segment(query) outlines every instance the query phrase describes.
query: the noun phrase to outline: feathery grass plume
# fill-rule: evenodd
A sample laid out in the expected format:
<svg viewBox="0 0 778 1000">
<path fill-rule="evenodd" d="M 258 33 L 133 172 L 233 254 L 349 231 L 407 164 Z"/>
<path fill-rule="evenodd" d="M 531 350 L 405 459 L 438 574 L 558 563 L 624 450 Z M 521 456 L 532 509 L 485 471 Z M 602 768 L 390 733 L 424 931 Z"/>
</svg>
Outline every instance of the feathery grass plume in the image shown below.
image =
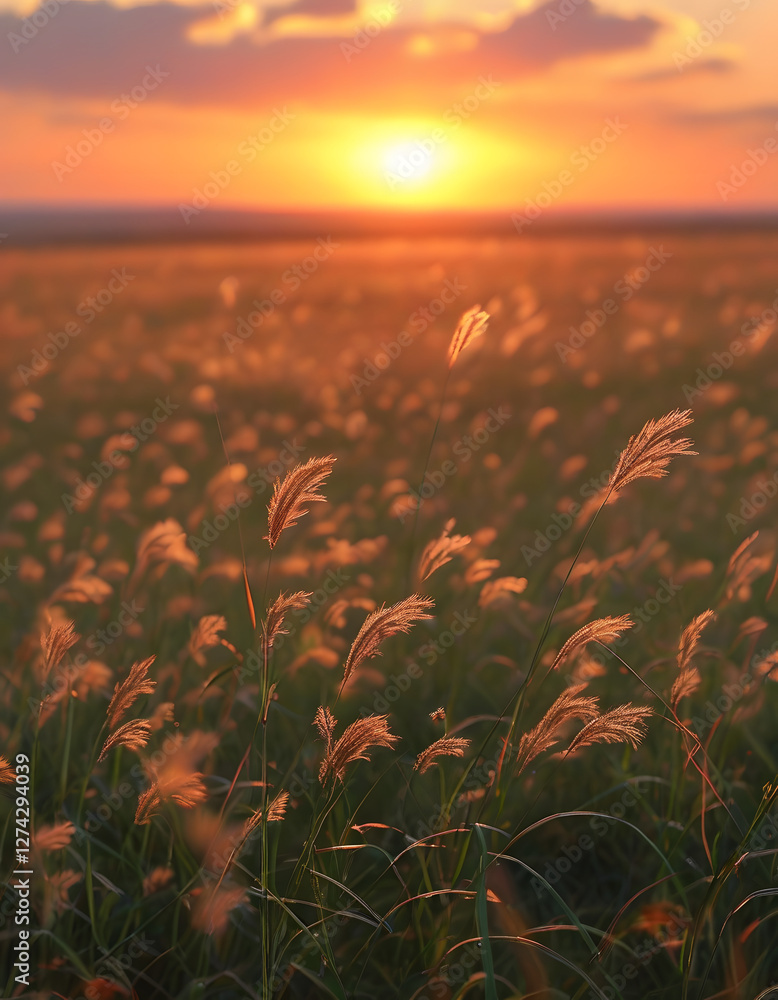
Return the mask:
<svg viewBox="0 0 778 1000">
<path fill-rule="evenodd" d="M 685 455 L 695 455 L 699 453 L 691 450 L 692 440 L 687 438 L 678 438 L 671 441 L 671 437 L 693 422 L 692 411 L 676 409 L 657 420 L 649 420 L 637 435 L 632 436 L 619 458 L 607 489 L 610 494 L 614 496 L 628 484 L 640 478 L 661 478 L 667 475 L 667 466 L 672 458 Z"/>
<path fill-rule="evenodd" d="M 267 822 L 277 822 L 283 820 L 285 816 L 288 803 L 290 797 L 288 792 L 282 790 L 269 805 L 267 811 Z M 262 816 L 262 809 L 257 809 L 245 822 L 242 833 L 242 840 L 246 840 L 253 831 L 260 823 Z M 243 844 L 239 845 L 242 849 Z"/>
<path fill-rule="evenodd" d="M 567 640 L 555 659 L 551 670 L 557 669 L 564 660 L 576 649 L 580 648 L 592 640 L 604 643 L 612 641 L 619 637 L 623 632 L 632 627 L 634 623 L 627 614 L 616 617 L 607 617 L 595 620 L 582 627 Z"/>
<path fill-rule="evenodd" d="M 634 706 L 628 703 L 610 710 L 587 723 L 573 739 L 564 754 L 565 757 L 577 750 L 599 743 L 617 743 L 628 742 L 635 750 L 639 746 L 647 730 L 645 719 L 653 715 L 653 709 L 645 706 Z"/>
<path fill-rule="evenodd" d="M 487 580 L 501 565 L 500 560 L 492 559 L 478 558 L 466 568 L 464 578 L 466 583 L 470 585 Z"/>
<path fill-rule="evenodd" d="M 192 808 L 207 799 L 207 790 L 201 772 L 195 772 L 188 774 L 170 774 L 157 777 L 149 788 L 140 795 L 134 821 L 138 825 L 145 825 L 156 815 L 164 802 L 170 801 L 184 808 Z"/>
<path fill-rule="evenodd" d="M 264 629 L 265 640 L 269 651 L 278 636 L 288 634 L 288 630 L 283 628 L 284 618 L 292 610 L 301 610 L 305 608 L 312 593 L 300 591 L 288 595 L 281 593 L 269 609 L 267 613 Z"/>
<path fill-rule="evenodd" d="M 759 535 L 759 531 L 755 531 L 736 549 L 729 561 L 726 574 L 726 584 L 725 597 L 727 601 L 735 597 L 742 601 L 749 600 L 752 590 L 751 585 L 757 577 L 767 572 L 772 564 L 773 552 L 757 552 L 755 544 Z"/>
<path fill-rule="evenodd" d="M 171 867 L 159 866 L 153 869 L 149 874 L 144 877 L 142 884 L 142 889 L 143 897 L 146 897 L 166 887 L 173 878 L 175 873 Z"/>
<path fill-rule="evenodd" d="M 199 619 L 196 627 L 189 640 L 188 649 L 190 654 L 200 666 L 204 666 L 206 661 L 204 651 L 220 645 L 228 645 L 225 640 L 221 637 L 220 633 L 226 631 L 227 627 L 226 619 L 220 615 L 207 615 Z"/>
<path fill-rule="evenodd" d="M 701 678 L 698 670 L 691 662 L 698 645 L 701 633 L 706 626 L 716 618 L 715 612 L 709 609 L 694 618 L 686 627 L 681 636 L 677 658 L 679 672 L 673 684 L 671 692 L 671 704 L 674 710 L 681 698 L 691 694 L 700 686 Z"/>
<path fill-rule="evenodd" d="M 446 715 L 445 708 L 441 706 L 428 715 L 433 722 L 441 721 L 445 721 Z"/>
<path fill-rule="evenodd" d="M 53 851 L 63 849 L 69 845 L 76 830 L 73 822 L 68 821 L 61 823 L 40 827 L 32 837 L 32 847 L 39 851 Z"/>
<path fill-rule="evenodd" d="M 453 367 L 458 357 L 467 346 L 484 333 L 490 316 L 486 312 L 481 310 L 480 305 L 475 305 L 461 316 L 450 344 L 448 353 L 449 369 Z"/>
<path fill-rule="evenodd" d="M 522 735 L 519 745 L 517 760 L 517 774 L 521 773 L 526 766 L 541 753 L 553 746 L 559 741 L 559 731 L 565 723 L 573 719 L 578 719 L 586 723 L 591 722 L 599 716 L 598 699 L 593 696 L 580 697 L 580 693 L 585 689 L 586 684 L 577 684 L 569 687 L 557 698 L 540 721 L 532 730 Z"/>
<path fill-rule="evenodd" d="M 327 498 L 317 491 L 324 481 L 331 474 L 333 465 L 336 460 L 334 456 L 329 455 L 323 458 L 313 458 L 287 472 L 283 479 L 277 478 L 274 485 L 274 492 L 268 507 L 268 533 L 264 538 L 268 540 L 271 550 L 275 547 L 283 531 L 297 523 L 298 519 L 308 512 L 304 505 L 308 503 L 323 501 Z"/>
<path fill-rule="evenodd" d="M 80 637 L 75 631 L 73 620 L 67 620 L 61 623 L 52 623 L 47 632 L 41 635 L 41 644 L 44 655 L 44 671 L 43 678 L 45 682 L 52 669 L 58 667 L 68 650 L 77 642 Z"/>
<path fill-rule="evenodd" d="M 16 778 L 16 772 L 6 757 L 0 755 L 0 784 L 5 783 L 13 783 Z"/>
<path fill-rule="evenodd" d="M 155 659 L 153 655 L 145 660 L 133 664 L 127 677 L 123 682 L 117 684 L 107 712 L 107 718 L 109 730 L 113 730 L 135 701 L 143 694 L 153 693 L 157 683 L 148 677 L 148 669 Z"/>
<path fill-rule="evenodd" d="M 452 737 L 443 737 L 436 741 L 419 754 L 414 765 L 414 770 L 418 770 L 422 775 L 438 763 L 438 758 L 444 756 L 463 757 L 466 750 L 470 745 L 471 741 L 467 739 Z"/>
<path fill-rule="evenodd" d="M 130 589 L 150 569 L 157 567 L 163 570 L 169 565 L 176 564 L 192 575 L 196 572 L 198 564 L 198 556 L 186 542 L 186 533 L 178 521 L 173 518 L 169 518 L 154 525 L 140 536 L 137 552 L 136 564 L 129 582 Z"/>
<path fill-rule="evenodd" d="M 162 748 L 166 757 L 158 766 L 146 761 L 145 768 L 151 786 L 140 795 L 134 823 L 141 825 L 147 823 L 159 810 L 164 802 L 170 801 L 184 808 L 191 808 L 206 800 L 208 796 L 202 773 L 195 769 L 196 765 L 213 750 L 220 740 L 219 734 L 212 732 L 195 731 L 185 738 L 180 733 L 167 738 Z"/>
<path fill-rule="evenodd" d="M 115 746 L 123 746 L 131 750 L 139 750 L 146 746 L 152 731 L 152 726 L 149 720 L 131 720 L 120 727 L 107 738 L 98 759 L 99 764 Z"/>
<path fill-rule="evenodd" d="M 506 576 L 491 580 L 487 580 L 481 590 L 478 601 L 479 607 L 485 607 L 505 599 L 523 593 L 526 588 L 528 582 L 526 578 L 519 578 L 512 576 Z"/>
<path fill-rule="evenodd" d="M 322 762 L 319 773 L 319 781 L 323 786 L 330 775 L 342 782 L 347 765 L 359 759 L 369 760 L 368 750 L 375 747 L 384 747 L 391 748 L 400 738 L 389 731 L 387 723 L 388 715 L 373 715 L 358 719 L 348 726 L 340 738 L 329 749 Z"/>
<path fill-rule="evenodd" d="M 214 888 L 208 888 L 199 895 L 192 910 L 192 926 L 198 930 L 209 935 L 220 936 L 227 929 L 230 913 L 239 906 L 243 905 L 246 900 L 246 890 L 241 887 L 233 887 L 223 888 L 218 886 Z"/>
<path fill-rule="evenodd" d="M 386 639 L 400 632 L 407 633 L 415 622 L 434 617 L 426 613 L 427 609 L 434 607 L 434 601 L 415 594 L 387 608 L 384 604 L 366 618 L 353 643 L 346 661 L 341 689 L 353 671 L 368 659 L 380 655 L 379 647 Z"/>
<path fill-rule="evenodd" d="M 440 537 L 428 543 L 421 556 L 418 572 L 420 582 L 426 581 L 432 574 L 452 560 L 454 556 L 471 542 L 471 537 L 467 535 L 450 535 L 456 521 L 452 518 L 446 524 Z"/>
</svg>

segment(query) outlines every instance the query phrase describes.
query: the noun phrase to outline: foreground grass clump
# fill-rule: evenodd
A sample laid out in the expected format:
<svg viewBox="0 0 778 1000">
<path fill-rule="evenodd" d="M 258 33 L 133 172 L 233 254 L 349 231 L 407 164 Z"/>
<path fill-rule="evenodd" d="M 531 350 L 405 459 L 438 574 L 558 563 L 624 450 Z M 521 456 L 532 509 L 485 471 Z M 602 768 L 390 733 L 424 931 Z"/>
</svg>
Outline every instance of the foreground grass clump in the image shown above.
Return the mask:
<svg viewBox="0 0 778 1000">
<path fill-rule="evenodd" d="M 243 420 L 220 402 L 227 462 L 204 386 L 190 389 L 212 436 L 210 449 L 188 413 L 145 450 L 149 479 L 141 488 L 149 524 L 138 520 L 121 469 L 66 522 L 54 508 L 39 528 L 19 585 L 38 589 L 33 618 L 21 603 L 18 648 L 5 674 L 4 755 L 29 754 L 34 808 L 34 994 L 76 997 L 520 997 L 757 997 L 778 977 L 775 947 L 776 775 L 774 651 L 763 637 L 772 620 L 775 555 L 769 530 L 726 539 L 712 564 L 704 536 L 678 554 L 665 539 L 691 531 L 684 493 L 696 487 L 688 468 L 722 455 L 684 437 L 692 412 L 675 407 L 625 441 L 610 427 L 616 457 L 574 516 L 532 505 L 507 475 L 511 451 L 540 439 L 552 415 L 539 409 L 513 428 L 511 441 L 489 440 L 489 489 L 460 453 L 461 471 L 436 492 L 424 487 L 467 433 L 478 444 L 479 413 L 458 427 L 467 396 L 456 377 L 460 356 L 486 328 L 485 312 L 465 313 L 448 350 L 430 358 L 424 437 L 402 472 L 389 461 L 370 483 L 377 452 L 354 417 L 336 441 L 320 427 L 338 424 L 324 387 L 299 405 L 317 407 L 318 441 L 276 476 L 259 503 L 244 503 Z M 557 557 L 523 556 L 510 524 L 536 524 Z M 415 410 L 383 416 L 390 434 L 402 435 Z M 4 827 L 3 861 L 10 857 L 12 822 Z M 521 490 L 541 492 L 531 468 Z M 2 947 L 14 941 L 7 907 Z M 182 502 L 170 490 L 176 479 L 190 492 Z M 213 454 L 209 479 L 196 464 Z M 16 994 L 11 975 L 2 996 Z"/>
</svg>

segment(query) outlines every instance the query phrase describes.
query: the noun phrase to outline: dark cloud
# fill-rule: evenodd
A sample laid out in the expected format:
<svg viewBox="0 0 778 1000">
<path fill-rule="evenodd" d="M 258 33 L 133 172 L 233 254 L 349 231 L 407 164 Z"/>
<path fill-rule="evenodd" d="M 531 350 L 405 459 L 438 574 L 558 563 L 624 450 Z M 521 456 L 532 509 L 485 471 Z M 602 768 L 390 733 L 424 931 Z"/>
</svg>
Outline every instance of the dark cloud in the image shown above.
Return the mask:
<svg viewBox="0 0 778 1000">
<path fill-rule="evenodd" d="M 322 17 L 339 16 L 355 14 L 358 8 L 358 0 L 297 0 L 297 2 L 287 6 L 278 6 L 269 8 L 265 13 L 264 24 L 268 25 L 281 18 L 292 15 L 303 15 L 315 17 Z"/>
<path fill-rule="evenodd" d="M 778 127 L 778 104 L 759 105 L 717 110 L 705 110 L 685 111 L 675 116 L 675 122 L 686 125 L 744 125 L 773 126 Z"/>
<path fill-rule="evenodd" d="M 467 51 L 445 51 L 424 58 L 409 55 L 409 41 L 420 32 L 407 27 L 386 29 L 360 49 L 351 38 L 281 38 L 260 46 L 242 35 L 223 45 L 194 44 L 184 37 L 189 26 L 216 15 L 214 6 L 189 7 L 160 3 L 121 9 L 104 2 L 70 1 L 25 44 L 13 43 L 19 52 L 9 51 L 0 63 L 0 89 L 41 92 L 58 96 L 114 98 L 141 81 L 147 65 L 158 66 L 169 75 L 162 83 L 157 98 L 178 103 L 254 107 L 281 101 L 304 101 L 310 106 L 392 106 L 403 100 L 420 109 L 438 108 L 447 95 L 464 96 L 482 74 L 492 74 L 500 84 L 570 58 L 648 46 L 662 26 L 649 16 L 625 18 L 599 12 L 589 0 L 553 31 L 546 16 L 551 4 L 517 17 L 505 31 L 481 35 L 477 45 Z M 0 16 L 0 36 L 23 36 L 21 19 L 6 13 Z M 454 25 L 439 25 L 424 29 L 424 35 L 444 38 Z M 327 8 L 332 10 L 335 0 L 327 0 Z M 353 46 L 345 55 L 343 44 Z"/>
<path fill-rule="evenodd" d="M 675 67 L 667 67 L 638 75 L 629 78 L 630 82 L 652 82 L 666 80 L 675 80 L 693 74 L 724 74 L 732 72 L 739 68 L 739 64 L 734 60 L 717 57 L 694 61 L 688 67 L 684 66 L 682 71 Z"/>
</svg>

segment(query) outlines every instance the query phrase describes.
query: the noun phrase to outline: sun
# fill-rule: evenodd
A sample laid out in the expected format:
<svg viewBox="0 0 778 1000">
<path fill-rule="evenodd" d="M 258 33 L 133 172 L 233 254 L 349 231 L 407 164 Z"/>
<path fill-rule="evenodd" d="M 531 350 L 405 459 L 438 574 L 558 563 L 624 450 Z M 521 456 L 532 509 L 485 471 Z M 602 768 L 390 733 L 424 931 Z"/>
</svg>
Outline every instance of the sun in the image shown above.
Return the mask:
<svg viewBox="0 0 778 1000">
<path fill-rule="evenodd" d="M 436 165 L 436 145 L 429 139 L 416 139 L 394 144 L 384 152 L 383 163 L 384 172 L 388 180 L 413 184 L 424 181 L 433 172 Z"/>
</svg>

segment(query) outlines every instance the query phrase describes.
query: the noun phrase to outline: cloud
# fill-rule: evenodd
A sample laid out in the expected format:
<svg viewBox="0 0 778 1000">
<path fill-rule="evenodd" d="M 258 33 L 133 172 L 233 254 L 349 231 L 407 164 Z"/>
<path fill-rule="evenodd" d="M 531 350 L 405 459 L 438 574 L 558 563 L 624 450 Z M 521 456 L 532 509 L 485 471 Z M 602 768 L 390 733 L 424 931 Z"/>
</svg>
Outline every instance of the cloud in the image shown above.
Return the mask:
<svg viewBox="0 0 778 1000">
<path fill-rule="evenodd" d="M 714 74 L 721 75 L 732 72 L 739 68 L 739 64 L 736 60 L 719 57 L 713 57 L 693 62 L 688 68 L 684 67 L 682 73 L 675 67 L 664 67 L 627 78 L 632 82 L 652 82 L 668 80 L 676 80 L 694 74 Z"/>
<path fill-rule="evenodd" d="M 700 126 L 717 125 L 773 125 L 778 128 L 778 104 L 744 106 L 726 109 L 684 111 L 675 115 L 675 121 L 684 125 Z"/>
<path fill-rule="evenodd" d="M 650 46 L 663 23 L 646 15 L 629 18 L 601 12 L 588 0 L 565 23 L 552 31 L 546 15 L 552 3 L 516 16 L 506 29 L 477 34 L 470 25 L 438 23 L 421 29 L 409 26 L 387 28 L 347 56 L 342 45 L 355 43 L 353 37 L 280 37 L 260 44 L 246 32 L 223 44 L 201 45 L 187 39 L 188 30 L 214 16 L 213 4 L 194 7 L 160 2 L 129 8 L 117 8 L 103 1 L 71 0 L 28 41 L 21 42 L 23 20 L 11 14 L 0 14 L 0 36 L 17 37 L 15 55 L 9 51 L 0 63 L 0 88 L 68 97 L 114 99 L 141 81 L 148 65 L 159 66 L 167 75 L 156 99 L 182 104 L 252 107 L 286 101 L 302 101 L 320 107 L 403 105 L 433 109 L 456 88 L 456 95 L 482 75 L 493 74 L 501 83 L 540 71 L 561 61 Z M 339 17 L 346 0 L 326 0 L 325 8 L 306 0 L 297 0 L 296 11 L 313 6 Z M 473 43 L 467 46 L 435 45 L 453 35 L 461 37 L 466 30 Z M 420 34 L 432 41 L 428 47 L 417 45 Z"/>
</svg>

